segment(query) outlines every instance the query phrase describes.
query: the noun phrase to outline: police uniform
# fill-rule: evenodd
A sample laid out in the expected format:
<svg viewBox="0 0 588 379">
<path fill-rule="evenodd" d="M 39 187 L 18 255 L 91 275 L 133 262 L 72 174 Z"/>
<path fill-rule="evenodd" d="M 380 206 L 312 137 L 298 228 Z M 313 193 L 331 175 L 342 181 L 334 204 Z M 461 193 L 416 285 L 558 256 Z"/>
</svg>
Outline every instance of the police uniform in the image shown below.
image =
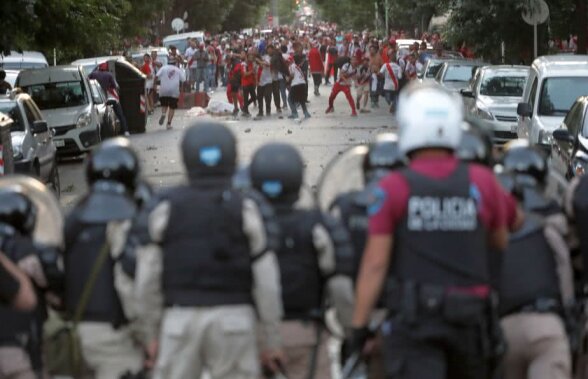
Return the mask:
<svg viewBox="0 0 588 379">
<path fill-rule="evenodd" d="M 280 247 L 276 252 L 280 268 L 284 309 L 284 320 L 281 325 L 281 332 L 286 360 L 284 371 L 288 378 L 331 378 L 331 370 L 328 351 L 328 337 L 322 329 L 321 321 L 326 304 L 325 300 L 330 299 L 342 324 L 349 328 L 352 308 L 352 283 L 347 273 L 353 264 L 351 247 L 347 233 L 338 222 L 317 210 L 296 208 L 303 177 L 303 164 L 301 156 L 295 148 L 289 145 L 273 143 L 263 146 L 254 155 L 250 168 L 251 180 L 254 187 L 262 192 L 274 207 L 282 235 Z"/>
<path fill-rule="evenodd" d="M 182 143 L 182 150 L 190 181 L 187 185 L 177 187 L 162 195 L 162 199 L 149 216 L 149 236 L 152 242 L 140 248 L 137 254 L 136 289 L 142 332 L 147 341 L 159 340 L 159 352 L 154 374 L 155 378 L 176 378 L 199 377 L 205 369 L 213 379 L 252 379 L 260 376 L 256 335 L 257 317 L 260 321 L 259 333 L 264 341 L 263 350 L 274 351 L 280 348 L 279 324 L 282 314 L 278 263 L 273 251 L 276 244 L 277 226 L 271 223 L 272 211 L 255 193 L 243 194 L 233 189 L 231 183 L 236 161 L 235 138 L 225 126 L 214 123 L 201 123 L 188 129 Z"/>
<path fill-rule="evenodd" d="M 136 206 L 132 196 L 138 171 L 138 159 L 131 149 L 128 141 L 122 138 L 106 141 L 92 154 L 87 164 L 87 178 L 91 189 L 88 195 L 81 200 L 67 217 L 65 227 L 65 308 L 71 318 L 75 315 L 92 272 L 100 255 L 107 249 L 107 254 L 104 263 L 100 269 L 78 326 L 78 330 L 84 361 L 93 376 L 99 379 L 118 378 L 127 375 L 136 375 L 143 370 L 143 349 L 138 338 L 133 331 L 134 304 L 118 290 L 122 283 L 132 286 L 123 273 L 121 256 L 124 251 L 126 236 L 136 212 Z"/>
</svg>

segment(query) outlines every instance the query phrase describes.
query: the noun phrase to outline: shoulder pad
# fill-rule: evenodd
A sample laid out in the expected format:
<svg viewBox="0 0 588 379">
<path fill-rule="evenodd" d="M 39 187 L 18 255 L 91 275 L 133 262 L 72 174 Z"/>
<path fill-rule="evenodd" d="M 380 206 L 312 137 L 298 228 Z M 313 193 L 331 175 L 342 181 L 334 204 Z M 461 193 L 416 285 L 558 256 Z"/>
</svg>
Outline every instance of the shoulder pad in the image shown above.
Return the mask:
<svg viewBox="0 0 588 379">
<path fill-rule="evenodd" d="M 348 276 L 352 276 L 355 270 L 354 265 L 354 252 L 350 237 L 347 230 L 344 227 L 339 220 L 327 214 L 321 213 L 321 223 L 325 228 L 329 234 L 332 240 L 335 252 L 336 264 L 336 272 Z"/>
<path fill-rule="evenodd" d="M 278 221 L 277 221 L 274 210 L 270 204 L 263 196 L 253 189 L 249 189 L 243 192 L 242 196 L 247 199 L 254 201 L 257 206 L 263 221 L 265 227 L 267 243 L 266 241 L 266 250 L 260 254 L 260 255 L 268 251 L 273 251 L 275 252 L 279 250 L 281 243 L 281 233 Z"/>
</svg>

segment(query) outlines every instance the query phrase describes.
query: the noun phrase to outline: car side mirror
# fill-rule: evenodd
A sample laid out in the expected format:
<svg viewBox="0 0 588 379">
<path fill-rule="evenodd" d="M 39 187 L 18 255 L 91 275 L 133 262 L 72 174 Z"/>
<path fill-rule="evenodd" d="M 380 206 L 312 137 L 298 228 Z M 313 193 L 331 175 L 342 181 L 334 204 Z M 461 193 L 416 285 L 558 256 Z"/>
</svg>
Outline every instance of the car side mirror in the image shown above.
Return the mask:
<svg viewBox="0 0 588 379">
<path fill-rule="evenodd" d="M 49 131 L 47 123 L 45 120 L 36 120 L 38 121 L 34 121 L 31 127 L 31 132 L 34 134 L 39 134 L 46 133 Z"/>
<path fill-rule="evenodd" d="M 471 98 L 475 98 L 475 97 L 472 90 L 468 89 L 463 89 L 459 91 L 463 97 Z"/>
<path fill-rule="evenodd" d="M 532 113 L 532 108 L 530 104 L 528 103 L 519 103 L 517 107 L 517 114 L 522 117 L 531 117 Z"/>
<path fill-rule="evenodd" d="M 574 138 L 570 133 L 568 129 L 564 128 L 560 128 L 553 131 L 553 139 L 559 142 L 572 143 L 574 142 Z"/>
</svg>

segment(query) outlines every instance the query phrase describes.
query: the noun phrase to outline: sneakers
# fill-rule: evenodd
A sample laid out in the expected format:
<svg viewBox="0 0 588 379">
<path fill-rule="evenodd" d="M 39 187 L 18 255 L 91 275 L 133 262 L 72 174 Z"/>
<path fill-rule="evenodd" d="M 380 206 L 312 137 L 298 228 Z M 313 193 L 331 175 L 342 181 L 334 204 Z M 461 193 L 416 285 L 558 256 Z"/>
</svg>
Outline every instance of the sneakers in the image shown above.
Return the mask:
<svg viewBox="0 0 588 379">
<path fill-rule="evenodd" d="M 257 114 L 253 119 L 253 120 L 258 121 L 263 119 L 263 114 Z"/>
<path fill-rule="evenodd" d="M 278 108 L 277 111 L 278 114 L 281 114 L 282 113 L 282 109 L 280 108 Z"/>
<path fill-rule="evenodd" d="M 352 112 L 351 116 L 353 117 L 357 117 L 358 116 L 357 112 Z"/>
<path fill-rule="evenodd" d="M 160 116 L 159 121 L 159 125 L 161 126 L 163 125 L 165 121 L 165 116 L 166 118 L 165 114 L 164 114 Z"/>
<path fill-rule="evenodd" d="M 126 137 L 130 137 L 130 133 L 128 131 L 124 133 L 125 138 Z"/>
<path fill-rule="evenodd" d="M 169 122 L 166 127 L 166 130 L 171 130 L 173 128 L 171 124 Z"/>
<path fill-rule="evenodd" d="M 291 119 L 296 119 L 298 118 L 298 114 L 294 114 L 294 113 L 290 115 L 286 118 Z"/>
<path fill-rule="evenodd" d="M 326 111 L 324 112 L 327 114 L 332 113 L 334 112 L 334 108 L 332 107 L 328 107 Z"/>
<path fill-rule="evenodd" d="M 305 113 L 305 119 L 307 119 L 311 118 L 311 115 L 309 113 Z"/>
</svg>

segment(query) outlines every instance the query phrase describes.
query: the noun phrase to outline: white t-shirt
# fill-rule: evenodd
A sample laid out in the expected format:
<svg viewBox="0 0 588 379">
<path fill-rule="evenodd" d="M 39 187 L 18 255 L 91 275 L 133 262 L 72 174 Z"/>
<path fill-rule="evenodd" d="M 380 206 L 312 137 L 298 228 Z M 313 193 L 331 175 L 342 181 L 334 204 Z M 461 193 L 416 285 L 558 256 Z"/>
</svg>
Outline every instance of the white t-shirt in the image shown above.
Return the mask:
<svg viewBox="0 0 588 379">
<path fill-rule="evenodd" d="M 398 81 L 402 78 L 402 70 L 398 64 L 394 63 L 384 63 L 379 72 L 384 75 L 385 80 L 383 89 L 390 91 L 396 91 L 399 89 L 397 86 Z M 388 65 L 396 78 L 396 83 L 390 75 Z"/>
<path fill-rule="evenodd" d="M 339 72 L 339 81 L 338 81 L 340 85 L 348 86 L 352 86 L 351 85 L 357 73 L 357 70 L 353 67 L 351 63 L 347 63 L 342 66 L 342 67 Z M 348 77 L 344 79 L 344 75 Z"/>
<path fill-rule="evenodd" d="M 292 63 L 289 67 L 290 75 L 294 77 L 293 78 L 291 84 L 292 87 L 303 84 L 306 84 L 304 77 L 304 75 L 302 71 L 296 64 Z"/>
<path fill-rule="evenodd" d="M 261 73 L 259 80 L 259 84 L 260 86 L 264 86 L 272 83 L 273 80 L 270 66 L 266 66 L 262 66 Z M 262 57 L 262 59 L 265 63 L 270 64 L 271 58 L 267 54 Z"/>
<path fill-rule="evenodd" d="M 196 51 L 198 51 L 198 49 L 196 48 L 188 47 L 185 52 L 185 57 L 188 62 L 190 61 Z M 190 67 L 196 67 L 196 61 L 193 61 Z"/>
<path fill-rule="evenodd" d="M 160 79 L 159 94 L 162 97 L 169 97 L 178 98 L 180 94 L 180 83 L 185 81 L 186 79 L 184 71 L 175 66 L 171 65 L 165 65 L 158 71 L 157 76 Z"/>
</svg>

